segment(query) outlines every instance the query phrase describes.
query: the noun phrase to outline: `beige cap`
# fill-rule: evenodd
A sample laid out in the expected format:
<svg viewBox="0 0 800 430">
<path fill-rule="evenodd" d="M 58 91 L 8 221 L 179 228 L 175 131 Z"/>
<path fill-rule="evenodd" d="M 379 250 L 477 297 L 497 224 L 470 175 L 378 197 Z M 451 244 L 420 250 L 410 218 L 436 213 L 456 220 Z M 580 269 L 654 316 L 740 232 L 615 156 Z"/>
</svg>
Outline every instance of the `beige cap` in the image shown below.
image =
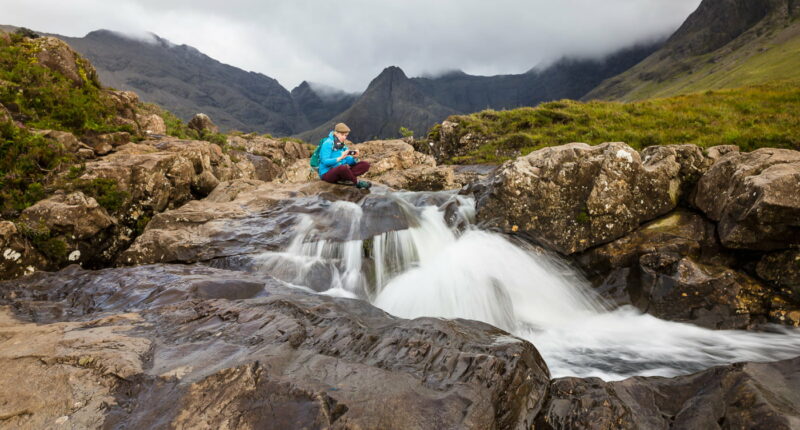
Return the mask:
<svg viewBox="0 0 800 430">
<path fill-rule="evenodd" d="M 350 132 L 350 128 L 345 124 L 343 123 L 339 123 L 335 125 L 334 130 L 335 131 L 341 133 L 348 133 Z"/>
</svg>

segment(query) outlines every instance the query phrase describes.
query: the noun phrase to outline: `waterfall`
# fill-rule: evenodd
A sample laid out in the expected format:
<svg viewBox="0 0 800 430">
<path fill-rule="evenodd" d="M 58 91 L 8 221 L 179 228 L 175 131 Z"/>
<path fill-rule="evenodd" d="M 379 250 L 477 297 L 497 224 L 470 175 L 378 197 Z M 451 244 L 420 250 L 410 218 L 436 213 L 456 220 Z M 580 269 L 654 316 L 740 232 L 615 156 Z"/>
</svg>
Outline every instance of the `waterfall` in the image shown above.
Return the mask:
<svg viewBox="0 0 800 430">
<path fill-rule="evenodd" d="M 474 319 L 494 325 L 533 343 L 545 359 L 553 376 L 597 376 L 607 380 L 621 379 L 635 375 L 673 376 L 738 361 L 762 361 L 789 358 L 800 355 L 800 331 L 776 326 L 772 332 L 759 332 L 710 330 L 691 325 L 661 320 L 627 306 L 612 310 L 596 297 L 587 282 L 558 257 L 516 245 L 505 236 L 480 230 L 474 226 L 474 201 L 469 197 L 443 192 L 429 194 L 446 203 L 433 206 L 419 196 L 423 193 L 386 193 L 385 198 L 397 199 L 406 215 L 413 218 L 408 229 L 383 233 L 366 240 L 355 239 L 362 219 L 362 209 L 356 203 L 333 202 L 322 219 L 305 214 L 295 228 L 297 234 L 284 252 L 269 252 L 256 257 L 256 268 L 295 285 L 329 295 L 363 299 L 394 315 L 406 318 L 429 317 Z M 344 235 L 348 240 L 320 239 L 327 217 L 350 220 Z"/>
</svg>

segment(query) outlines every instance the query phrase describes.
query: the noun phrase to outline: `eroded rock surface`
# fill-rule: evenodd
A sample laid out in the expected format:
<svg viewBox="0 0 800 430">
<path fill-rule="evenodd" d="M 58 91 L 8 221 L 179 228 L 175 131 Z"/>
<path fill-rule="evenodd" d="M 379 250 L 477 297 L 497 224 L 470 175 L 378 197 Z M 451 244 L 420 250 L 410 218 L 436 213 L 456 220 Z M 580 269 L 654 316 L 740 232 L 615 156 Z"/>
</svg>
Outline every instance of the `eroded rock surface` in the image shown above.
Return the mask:
<svg viewBox="0 0 800 430">
<path fill-rule="evenodd" d="M 16 384 L 5 371 L 0 411 L 17 426 L 50 426 L 68 422 L 78 426 L 148 428 L 166 427 L 255 428 L 266 425 L 284 428 L 429 428 L 432 422 L 441 428 L 525 428 L 531 425 L 543 402 L 549 377 L 545 363 L 530 344 L 488 325 L 472 321 L 423 318 L 412 320 L 396 319 L 364 302 L 302 293 L 270 278 L 195 266 L 154 265 L 89 272 L 73 266 L 56 273 L 40 273 L 20 281 L 0 283 L 0 303 L 14 305 L 3 307 L 2 343 L 12 345 L 25 339 L 25 347 L 4 348 L 0 360 L 6 369 L 13 367 L 15 377 L 37 382 L 31 385 Z"/>
<path fill-rule="evenodd" d="M 797 428 L 800 423 L 800 358 L 772 363 L 746 363 L 717 367 L 691 375 L 673 378 L 637 377 L 617 382 L 605 382 L 597 378 L 558 378 L 551 383 L 548 401 L 536 422 L 536 429 L 671 429 L 762 428 L 787 430 Z"/>
<path fill-rule="evenodd" d="M 177 209 L 162 213 L 154 217 L 143 234 L 119 259 L 120 264 L 139 264 L 157 262 L 194 262 L 277 249 L 286 244 L 297 232 L 293 229 L 302 214 L 314 218 L 321 239 L 344 240 L 365 239 L 386 231 L 406 229 L 409 224 L 400 207 L 391 198 L 368 195 L 367 191 L 320 181 L 304 184 L 283 184 L 267 183 L 255 180 L 241 180 L 221 183 L 206 199 L 192 201 Z M 338 214 L 331 205 L 337 201 L 351 202 L 351 211 Z M 361 219 L 354 228 L 353 223 L 357 212 Z"/>
<path fill-rule="evenodd" d="M 718 246 L 714 224 L 699 214 L 686 211 L 677 211 L 645 225 L 622 238 L 586 251 L 576 256 L 576 260 L 593 279 L 600 293 L 618 304 L 633 304 L 641 310 L 667 320 L 688 322 L 709 328 L 746 328 L 766 322 L 792 323 L 779 317 L 800 308 L 800 303 L 782 291 L 774 289 L 737 268 L 737 257 Z"/>
<path fill-rule="evenodd" d="M 193 116 L 186 126 L 197 131 L 202 132 L 219 133 L 219 127 L 215 125 L 209 116 L 203 113 L 198 113 Z"/>
<path fill-rule="evenodd" d="M 605 143 L 594 147 L 579 142 L 555 147 L 545 148 L 505 163 L 488 178 L 483 187 L 476 188 L 478 219 L 490 227 L 527 236 L 563 254 L 571 254 L 617 238 L 633 230 L 640 224 L 676 208 L 683 184 L 680 165 L 674 156 L 658 153 L 643 162 L 640 154 L 623 143 Z"/>
<path fill-rule="evenodd" d="M 721 157 L 699 181 L 693 203 L 719 224 L 719 236 L 724 247 L 768 251 L 800 246 L 800 170 L 800 152 L 785 149 L 763 148 L 749 153 L 730 152 Z"/>
</svg>

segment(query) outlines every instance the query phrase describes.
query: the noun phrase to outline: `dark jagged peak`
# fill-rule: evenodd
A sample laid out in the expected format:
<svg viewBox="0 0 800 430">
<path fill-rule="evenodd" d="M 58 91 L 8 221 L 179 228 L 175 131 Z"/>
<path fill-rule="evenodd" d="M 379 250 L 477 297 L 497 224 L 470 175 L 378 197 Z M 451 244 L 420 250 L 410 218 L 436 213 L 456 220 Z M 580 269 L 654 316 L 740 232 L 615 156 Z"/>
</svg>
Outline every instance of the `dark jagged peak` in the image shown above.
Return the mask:
<svg viewBox="0 0 800 430">
<path fill-rule="evenodd" d="M 302 139 L 314 141 L 329 131 L 335 122 L 344 122 L 351 126 L 351 139 L 356 142 L 377 138 L 386 138 L 399 137 L 401 126 L 413 130 L 418 137 L 424 135 L 432 125 L 458 112 L 451 108 L 443 106 L 426 93 L 397 66 L 386 67 L 376 78 L 371 81 L 366 90 L 350 108 L 338 115 L 324 122 L 318 128 L 299 134 Z"/>
<path fill-rule="evenodd" d="M 292 97 L 300 110 L 306 117 L 311 127 L 314 127 L 333 117 L 349 108 L 358 98 L 360 94 L 349 93 L 334 87 L 322 84 L 304 81 L 290 92 Z"/>
<path fill-rule="evenodd" d="M 369 91 L 369 87 L 375 85 L 379 85 L 384 82 L 395 81 L 405 81 L 409 79 L 404 72 L 400 67 L 394 66 L 389 66 L 384 69 L 369 85 L 367 91 Z"/>
<path fill-rule="evenodd" d="M 728 43 L 766 17 L 773 14 L 780 14 L 781 10 L 786 11 L 787 0 L 704 0 L 667 42 L 665 48 L 686 55 L 698 55 L 714 51 Z"/>
</svg>

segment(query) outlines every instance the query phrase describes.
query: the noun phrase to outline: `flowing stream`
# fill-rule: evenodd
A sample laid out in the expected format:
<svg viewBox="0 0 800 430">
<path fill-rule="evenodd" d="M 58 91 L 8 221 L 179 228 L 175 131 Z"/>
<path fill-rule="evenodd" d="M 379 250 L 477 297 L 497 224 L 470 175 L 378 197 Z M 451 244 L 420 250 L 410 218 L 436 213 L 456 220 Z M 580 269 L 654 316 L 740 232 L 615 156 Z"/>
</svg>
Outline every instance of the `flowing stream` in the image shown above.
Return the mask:
<svg viewBox="0 0 800 430">
<path fill-rule="evenodd" d="M 666 321 L 644 314 L 629 306 L 612 310 L 594 295 L 588 283 L 556 257 L 531 250 L 513 243 L 504 236 L 480 230 L 473 226 L 474 200 L 444 191 L 438 197 L 449 200 L 450 213 L 437 206 L 418 203 L 420 193 L 393 193 L 386 196 L 397 200 L 412 227 L 378 235 L 366 240 L 333 241 L 321 239 L 314 216 L 305 215 L 296 227 L 296 236 L 284 252 L 268 252 L 256 257 L 255 268 L 303 288 L 334 296 L 361 298 L 394 315 L 406 318 L 433 317 L 475 319 L 494 325 L 533 343 L 543 356 L 553 376 L 596 376 L 610 381 L 637 375 L 675 376 L 738 361 L 770 361 L 800 356 L 800 331 L 776 326 L 772 332 L 724 331 L 704 329 L 693 325 Z M 338 201 L 330 205 L 325 215 L 351 221 L 348 227 L 354 238 L 361 222 L 362 208 L 354 203 Z"/>
</svg>

